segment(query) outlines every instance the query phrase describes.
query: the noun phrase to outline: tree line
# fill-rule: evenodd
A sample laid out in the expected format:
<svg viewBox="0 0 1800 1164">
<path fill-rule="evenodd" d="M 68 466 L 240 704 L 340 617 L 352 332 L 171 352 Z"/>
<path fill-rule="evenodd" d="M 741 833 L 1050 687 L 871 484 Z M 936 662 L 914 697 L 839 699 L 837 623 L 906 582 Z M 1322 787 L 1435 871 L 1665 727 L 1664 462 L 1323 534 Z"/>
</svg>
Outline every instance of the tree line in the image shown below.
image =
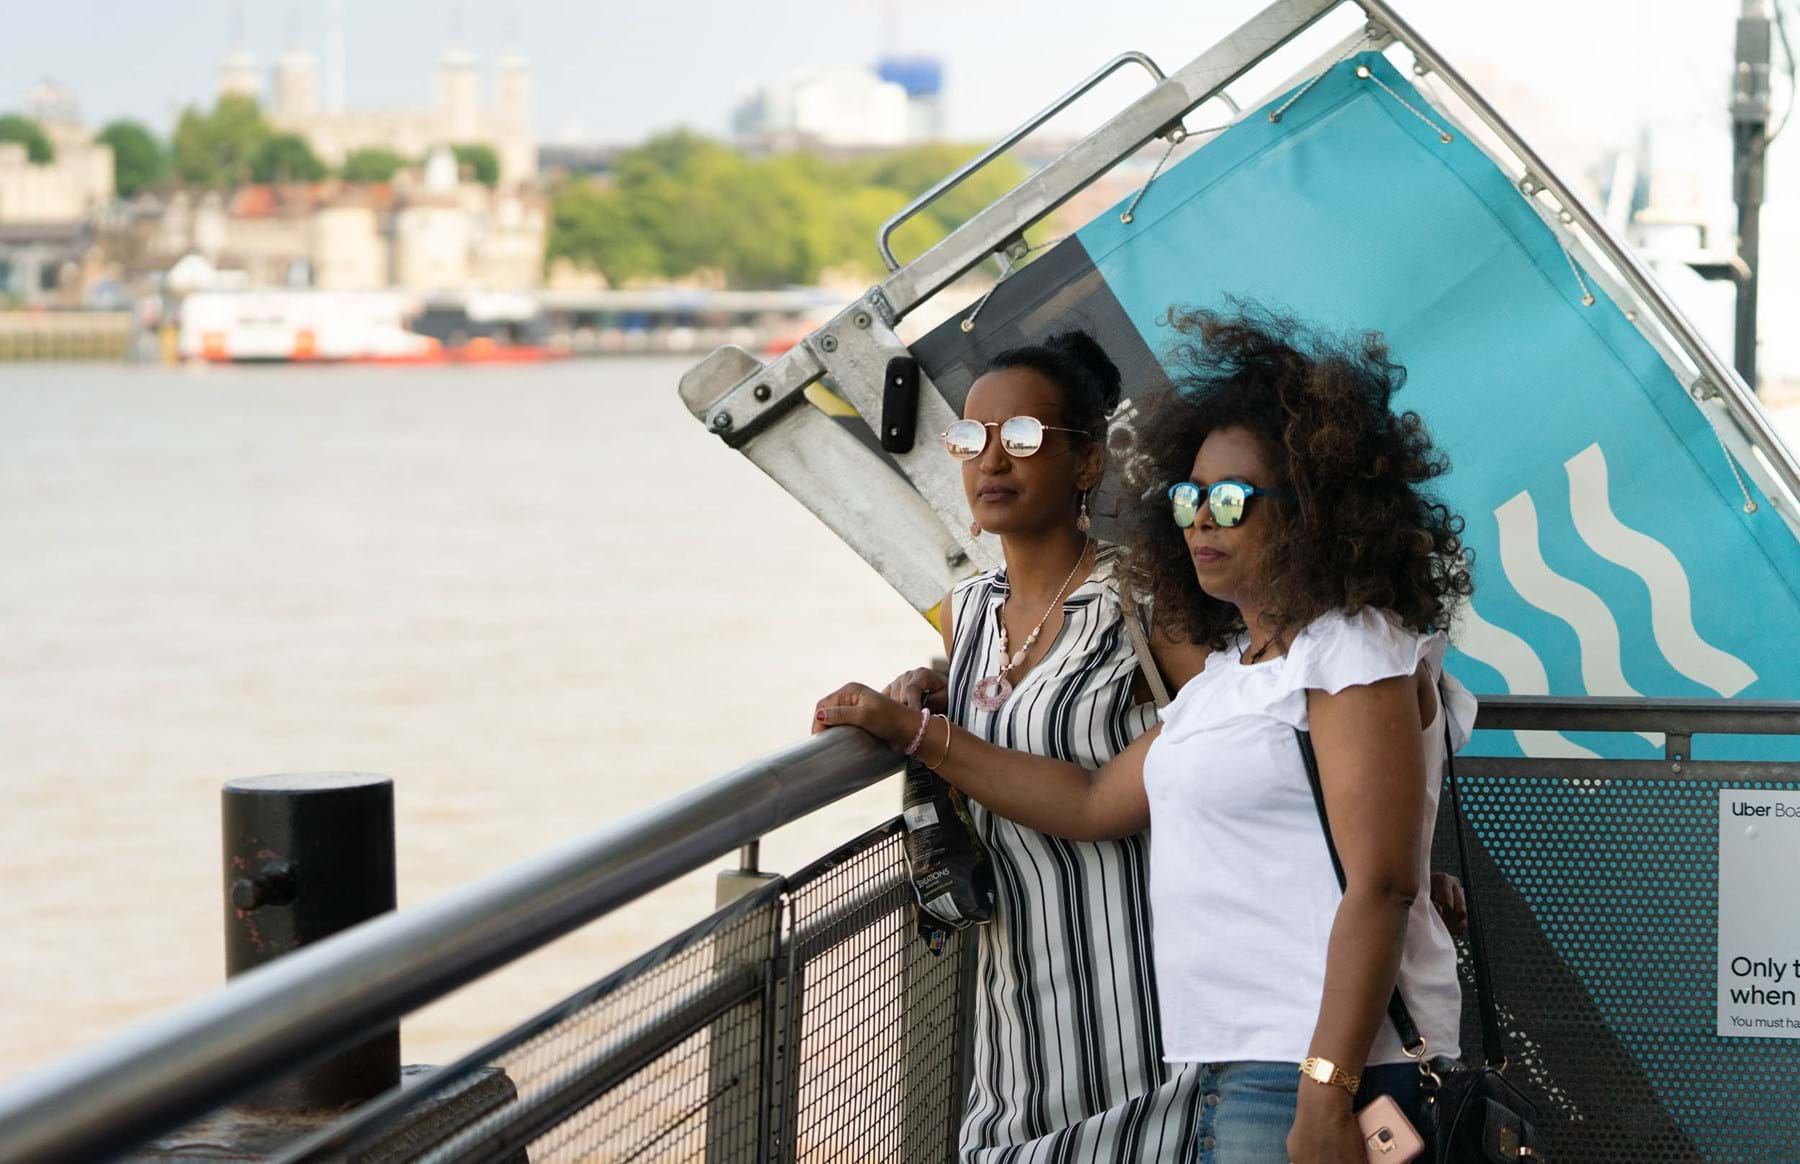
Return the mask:
<svg viewBox="0 0 1800 1164">
<path fill-rule="evenodd" d="M 559 258 L 602 275 L 613 285 L 713 277 L 733 287 L 759 288 L 817 283 L 823 276 L 880 274 L 874 239 L 881 223 L 973 155 L 973 147 L 937 143 L 835 157 L 800 151 L 754 156 L 690 131 L 662 134 L 617 155 L 608 175 L 557 180 L 552 188 L 546 263 Z M 384 182 L 415 161 L 385 147 L 352 151 L 335 171 L 320 160 L 302 136 L 275 130 L 252 97 L 225 94 L 210 111 L 185 109 L 167 142 L 136 121 L 112 121 L 96 137 L 114 150 L 116 189 L 121 197 L 170 188 L 229 189 L 251 182 L 313 182 L 334 176 L 348 182 Z M 1004 156 L 960 184 L 897 230 L 892 243 L 902 258 L 919 253 L 1024 179 L 1024 169 Z M 28 118 L 0 116 L 0 141 L 21 141 L 34 163 L 54 160 L 53 142 Z M 498 156 L 484 143 L 452 146 L 460 167 L 491 187 L 498 179 Z"/>
<path fill-rule="evenodd" d="M 909 201 L 967 160 L 974 148 L 933 143 L 838 159 L 800 151 L 754 157 L 685 130 L 662 135 L 617 155 L 609 176 L 561 184 L 553 196 L 547 259 L 566 258 L 578 267 L 602 273 L 611 283 L 652 282 L 715 273 L 731 286 L 756 288 L 816 283 L 827 272 L 864 276 L 879 271 L 874 242 L 879 226 Z M 956 188 L 897 230 L 893 244 L 902 258 L 921 252 L 1023 179 L 1024 170 L 1004 156 Z"/>
<path fill-rule="evenodd" d="M 313 182 L 335 177 L 352 182 L 386 182 L 402 167 L 420 162 L 381 146 L 352 151 L 335 170 L 319 159 L 303 136 L 274 129 L 253 97 L 223 94 L 210 112 L 190 107 L 183 112 L 167 142 L 141 123 L 126 118 L 106 124 L 94 139 L 113 148 L 116 192 L 124 198 L 177 185 L 201 189 L 229 189 L 252 182 Z M 25 145 L 29 162 L 45 165 L 55 160 L 54 144 L 35 121 L 15 114 L 0 116 L 0 142 L 13 141 Z M 459 166 L 490 187 L 498 183 L 499 165 L 497 153 L 486 143 L 462 143 L 451 146 Z"/>
</svg>

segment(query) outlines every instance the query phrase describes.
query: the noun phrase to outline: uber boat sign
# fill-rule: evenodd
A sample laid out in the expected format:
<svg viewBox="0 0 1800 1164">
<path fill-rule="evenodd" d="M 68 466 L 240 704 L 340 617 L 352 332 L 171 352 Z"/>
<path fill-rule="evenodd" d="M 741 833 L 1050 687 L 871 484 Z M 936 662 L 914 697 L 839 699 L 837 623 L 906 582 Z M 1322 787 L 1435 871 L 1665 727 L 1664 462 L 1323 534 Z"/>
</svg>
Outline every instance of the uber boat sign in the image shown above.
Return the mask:
<svg viewBox="0 0 1800 1164">
<path fill-rule="evenodd" d="M 1718 891 L 1718 986 L 1717 1035 L 1737 1037 L 1800 1039 L 1800 897 L 1791 890 L 1800 880 L 1800 791 L 1721 789 Z"/>
</svg>

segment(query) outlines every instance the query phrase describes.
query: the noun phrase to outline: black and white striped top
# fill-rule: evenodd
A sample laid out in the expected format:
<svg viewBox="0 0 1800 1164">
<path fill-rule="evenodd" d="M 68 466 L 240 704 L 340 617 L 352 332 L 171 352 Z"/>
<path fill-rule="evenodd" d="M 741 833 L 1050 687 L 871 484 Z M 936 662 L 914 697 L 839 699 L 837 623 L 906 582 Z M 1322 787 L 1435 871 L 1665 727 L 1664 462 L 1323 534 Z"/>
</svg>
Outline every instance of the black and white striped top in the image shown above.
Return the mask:
<svg viewBox="0 0 1800 1164">
<path fill-rule="evenodd" d="M 1147 833 L 1116 842 L 1070 842 L 1025 828 L 971 803 L 972 819 L 992 854 L 997 885 L 994 919 L 981 929 L 973 1082 L 960 1138 L 962 1159 L 973 1163 L 1186 1161 L 1198 1120 L 1199 1088 L 1195 1067 L 1178 1070 L 1163 1061 L 1151 951 Z M 1095 571 L 1063 601 L 1064 625 L 1041 662 L 1020 678 L 1006 704 L 996 712 L 977 711 L 969 698 L 976 683 L 1002 665 L 996 626 L 1009 590 L 1003 569 L 966 580 L 953 591 L 949 707 L 954 723 L 996 744 L 1099 768 L 1155 722 L 1155 707 L 1131 701 L 1137 660 L 1124 626 L 1112 569 L 1118 550 L 1107 545 L 1097 553 Z"/>
</svg>

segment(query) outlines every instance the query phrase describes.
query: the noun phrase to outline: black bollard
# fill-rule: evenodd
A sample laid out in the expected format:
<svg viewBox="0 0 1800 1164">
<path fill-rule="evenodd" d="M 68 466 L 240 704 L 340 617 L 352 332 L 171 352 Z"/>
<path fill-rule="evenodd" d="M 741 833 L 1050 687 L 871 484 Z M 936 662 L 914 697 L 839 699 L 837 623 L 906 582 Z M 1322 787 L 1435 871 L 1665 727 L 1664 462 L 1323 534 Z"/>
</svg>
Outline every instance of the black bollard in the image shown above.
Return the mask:
<svg viewBox="0 0 1800 1164">
<path fill-rule="evenodd" d="M 396 907 L 395 834 L 392 782 L 386 777 L 348 773 L 268 775 L 227 782 L 223 791 L 226 975 L 234 976 Z M 246 1101 L 255 1107 L 290 1112 L 339 1110 L 367 1101 L 400 1083 L 399 1031 L 395 1026 L 329 1059 L 288 1075 Z"/>
</svg>

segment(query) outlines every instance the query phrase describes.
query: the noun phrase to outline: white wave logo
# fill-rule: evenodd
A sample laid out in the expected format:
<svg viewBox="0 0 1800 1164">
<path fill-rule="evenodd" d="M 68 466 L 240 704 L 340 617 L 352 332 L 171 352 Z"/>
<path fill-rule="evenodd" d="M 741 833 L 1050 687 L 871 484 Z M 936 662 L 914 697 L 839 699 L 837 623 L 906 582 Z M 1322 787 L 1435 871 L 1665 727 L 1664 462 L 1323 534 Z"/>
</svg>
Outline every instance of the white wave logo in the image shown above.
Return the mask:
<svg viewBox="0 0 1800 1164">
<path fill-rule="evenodd" d="M 1650 592 L 1653 635 L 1660 651 L 1675 670 L 1724 697 L 1734 696 L 1754 682 L 1757 674 L 1742 660 L 1702 640 L 1691 618 L 1691 587 L 1686 572 L 1672 551 L 1655 539 L 1622 523 L 1609 506 L 1607 464 L 1597 442 L 1564 463 L 1570 484 L 1573 519 L 1579 536 L 1595 553 L 1638 575 Z"/>
<path fill-rule="evenodd" d="M 1501 568 L 1522 599 L 1568 624 L 1576 632 L 1584 690 L 1590 695 L 1640 696 L 1623 675 L 1621 644 L 1618 626 L 1604 602 L 1594 591 L 1553 571 L 1542 558 L 1536 509 L 1528 493 L 1522 492 L 1495 510 L 1499 526 Z M 1661 735 L 1638 733 L 1655 747 L 1663 745 Z"/>
<path fill-rule="evenodd" d="M 1593 552 L 1640 577 L 1650 594 L 1653 638 L 1671 668 L 1726 697 L 1742 692 L 1757 676 L 1744 661 L 1702 640 L 1692 621 L 1690 580 L 1675 554 L 1659 541 L 1622 523 L 1610 506 L 1605 456 L 1596 442 L 1565 462 L 1576 533 Z M 1521 492 L 1494 510 L 1499 528 L 1500 567 L 1522 599 L 1569 625 L 1577 637 L 1583 685 L 1587 695 L 1639 695 L 1624 676 L 1619 626 L 1603 600 L 1591 589 L 1552 570 L 1542 557 L 1536 508 L 1528 492 Z M 1512 694 L 1544 694 L 1549 690 L 1544 662 L 1524 639 L 1483 619 L 1470 606 L 1456 643 L 1466 654 L 1498 670 Z M 1515 732 L 1525 755 L 1549 757 L 1594 756 L 1592 752 L 1555 732 Z M 1655 746 L 1663 744 L 1660 734 L 1638 733 Z"/>
<path fill-rule="evenodd" d="M 1456 645 L 1462 652 L 1500 672 L 1510 695 L 1543 695 L 1549 692 L 1547 673 L 1541 659 L 1524 639 L 1483 619 L 1471 602 L 1464 610 L 1457 624 Z M 1531 757 L 1562 758 L 1597 758 L 1597 754 L 1554 731 L 1519 731 L 1514 733 L 1523 753 Z"/>
</svg>

